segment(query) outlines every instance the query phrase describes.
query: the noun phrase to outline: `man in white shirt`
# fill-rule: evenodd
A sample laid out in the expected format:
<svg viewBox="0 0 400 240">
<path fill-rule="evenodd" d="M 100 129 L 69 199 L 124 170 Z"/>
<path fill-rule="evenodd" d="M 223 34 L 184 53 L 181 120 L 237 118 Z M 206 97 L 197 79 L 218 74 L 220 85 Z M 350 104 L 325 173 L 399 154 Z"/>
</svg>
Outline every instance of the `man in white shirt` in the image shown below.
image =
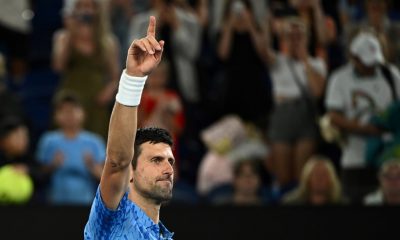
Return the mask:
<svg viewBox="0 0 400 240">
<path fill-rule="evenodd" d="M 380 130 L 369 124 L 369 120 L 371 116 L 382 112 L 394 101 L 393 90 L 400 94 L 400 74 L 398 69 L 390 64 L 389 70 L 394 82 L 394 89 L 390 86 L 389 81 L 382 71 L 381 65 L 385 62 L 380 43 L 373 33 L 361 32 L 352 40 L 350 47 L 350 52 L 351 62 L 334 72 L 330 80 L 327 91 L 326 104 L 330 119 L 334 125 L 340 129 L 346 138 L 346 143 L 342 150 L 342 155 L 341 160 L 343 188 L 348 197 L 356 202 L 360 201 L 362 196 L 369 192 L 374 187 L 375 173 L 368 170 L 365 159 L 366 137 L 371 136 L 378 136 L 382 134 Z"/>
</svg>

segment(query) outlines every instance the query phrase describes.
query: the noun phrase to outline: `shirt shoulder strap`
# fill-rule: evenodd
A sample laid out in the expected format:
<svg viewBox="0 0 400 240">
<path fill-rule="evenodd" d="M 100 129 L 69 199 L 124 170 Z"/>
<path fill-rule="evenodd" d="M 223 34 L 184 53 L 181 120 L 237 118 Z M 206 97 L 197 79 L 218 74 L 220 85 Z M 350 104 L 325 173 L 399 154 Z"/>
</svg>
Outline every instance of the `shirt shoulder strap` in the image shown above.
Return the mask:
<svg viewBox="0 0 400 240">
<path fill-rule="evenodd" d="M 386 81 L 389 85 L 392 94 L 393 100 L 397 101 L 398 100 L 397 91 L 396 93 L 394 82 L 393 75 L 389 67 L 385 65 L 381 65 L 381 70 Z"/>
</svg>

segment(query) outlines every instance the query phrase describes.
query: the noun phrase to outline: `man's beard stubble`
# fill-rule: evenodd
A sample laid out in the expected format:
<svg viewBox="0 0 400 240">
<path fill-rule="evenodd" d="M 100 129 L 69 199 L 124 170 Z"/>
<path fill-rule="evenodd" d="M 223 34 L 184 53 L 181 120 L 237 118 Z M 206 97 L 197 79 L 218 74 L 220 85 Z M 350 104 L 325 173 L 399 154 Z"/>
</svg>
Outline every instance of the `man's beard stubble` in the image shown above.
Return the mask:
<svg viewBox="0 0 400 240">
<path fill-rule="evenodd" d="M 151 189 L 146 189 L 134 179 L 133 181 L 134 187 L 141 196 L 154 202 L 157 204 L 161 204 L 170 201 L 172 198 L 172 187 L 170 188 L 162 187 L 156 184 L 152 185 Z"/>
</svg>

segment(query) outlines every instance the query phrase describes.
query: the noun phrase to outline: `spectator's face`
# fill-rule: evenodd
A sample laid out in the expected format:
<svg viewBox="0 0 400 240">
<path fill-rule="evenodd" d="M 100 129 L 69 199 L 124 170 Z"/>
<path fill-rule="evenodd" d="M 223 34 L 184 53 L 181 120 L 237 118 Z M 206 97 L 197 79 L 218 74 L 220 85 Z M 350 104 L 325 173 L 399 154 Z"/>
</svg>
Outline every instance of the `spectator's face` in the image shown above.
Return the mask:
<svg viewBox="0 0 400 240">
<path fill-rule="evenodd" d="M 287 27 L 288 29 L 286 33 L 286 37 L 288 45 L 289 51 L 292 52 L 297 52 L 298 50 L 306 48 L 307 44 L 307 41 L 305 29 L 302 28 L 302 26 L 291 24 Z"/>
<path fill-rule="evenodd" d="M 354 66 L 357 71 L 358 72 L 364 75 L 373 75 L 375 72 L 375 66 L 368 66 L 362 63 L 362 62 L 358 57 L 354 56 L 351 57 Z"/>
<path fill-rule="evenodd" d="M 309 186 L 310 192 L 315 193 L 324 194 L 328 194 L 330 191 L 332 184 L 332 183 L 329 176 L 329 172 L 325 165 L 322 163 L 317 163 L 311 173 L 309 181 Z"/>
<path fill-rule="evenodd" d="M 136 169 L 132 169 L 132 179 L 134 191 L 144 198 L 159 204 L 169 200 L 172 198 L 172 193 L 174 173 L 173 164 L 174 166 L 174 158 L 171 147 L 167 144 L 163 143 L 152 144 L 147 142 L 140 145 L 141 152 L 137 160 Z"/>
<path fill-rule="evenodd" d="M 57 107 L 56 112 L 56 121 L 60 128 L 65 129 L 76 129 L 81 127 L 83 123 L 84 119 L 84 112 L 81 106 L 66 102 Z"/>
<path fill-rule="evenodd" d="M 234 183 L 235 191 L 245 195 L 253 196 L 256 195 L 260 187 L 260 177 L 249 164 L 244 163 L 241 167 L 240 166 L 239 172 L 235 179 Z"/>
<path fill-rule="evenodd" d="M 29 143 L 28 130 L 25 126 L 20 126 L 12 131 L 1 140 L 0 141 L 1 147 L 4 152 L 8 155 L 13 156 L 20 156 L 26 153 L 27 152 Z"/>
<path fill-rule="evenodd" d="M 398 165 L 393 165 L 388 167 L 386 171 L 380 176 L 380 182 L 384 193 L 392 198 L 396 198 L 399 200 L 398 204 L 400 204 L 400 166 Z"/>
</svg>

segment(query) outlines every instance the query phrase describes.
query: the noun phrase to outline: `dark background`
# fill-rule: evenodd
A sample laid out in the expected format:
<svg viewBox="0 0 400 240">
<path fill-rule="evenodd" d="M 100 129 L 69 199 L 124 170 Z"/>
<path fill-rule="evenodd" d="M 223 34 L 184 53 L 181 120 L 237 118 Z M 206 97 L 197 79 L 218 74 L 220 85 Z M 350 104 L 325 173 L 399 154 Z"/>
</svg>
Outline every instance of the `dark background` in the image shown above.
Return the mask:
<svg viewBox="0 0 400 240">
<path fill-rule="evenodd" d="M 271 239 L 276 240 L 309 239 L 334 239 L 338 240 L 347 239 L 397 239 L 394 234 L 398 234 L 399 226 L 400 207 L 359 207 L 355 206 L 339 207 L 251 207 L 247 208 L 229 207 L 214 207 L 168 206 L 161 209 L 161 219 L 166 227 L 175 233 L 174 240 L 189 239 L 193 240 L 200 239 L 215 240 L 246 239 Z M 85 207 L 32 207 L 22 206 L 20 207 L 0 207 L 0 239 L 4 240 L 15 239 L 83 239 L 83 229 L 88 217 L 90 209 Z"/>
</svg>

